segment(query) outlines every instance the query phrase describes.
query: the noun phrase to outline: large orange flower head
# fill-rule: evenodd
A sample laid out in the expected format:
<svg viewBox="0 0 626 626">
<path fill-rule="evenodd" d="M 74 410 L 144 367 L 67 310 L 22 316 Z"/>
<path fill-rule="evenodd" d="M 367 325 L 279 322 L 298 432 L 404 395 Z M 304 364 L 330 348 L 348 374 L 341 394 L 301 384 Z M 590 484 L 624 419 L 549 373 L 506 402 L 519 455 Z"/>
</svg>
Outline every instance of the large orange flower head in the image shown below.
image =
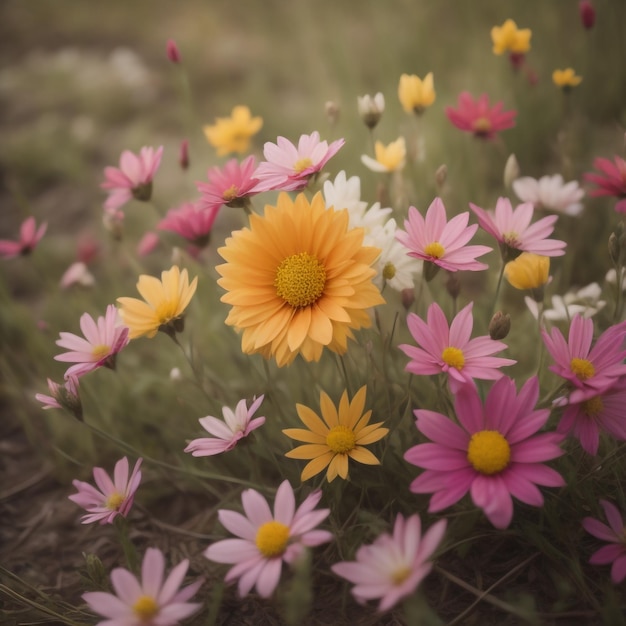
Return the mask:
<svg viewBox="0 0 626 626">
<path fill-rule="evenodd" d="M 385 302 L 372 280 L 376 272 L 371 266 L 381 252 L 379 248 L 363 246 L 364 229 L 360 228 L 348 229 L 348 210 L 335 211 L 332 207 L 326 208 L 322 195 L 318 193 L 310 202 L 303 193 L 293 200 L 285 193 L 280 193 L 276 206 L 266 205 L 263 216 L 251 215 L 249 227 L 235 232 L 218 251 L 226 262 L 216 268 L 221 277 L 217 283 L 228 292 L 220 299 L 232 306 L 225 322 L 242 332 L 242 351 L 249 354 L 260 353 L 267 358 L 274 356 L 279 367 L 288 364 L 300 353 L 306 361 L 319 361 L 324 347 L 338 353 L 346 352 L 348 338 L 353 338 L 352 330 L 370 326 L 371 320 L 366 309 Z"/>
</svg>

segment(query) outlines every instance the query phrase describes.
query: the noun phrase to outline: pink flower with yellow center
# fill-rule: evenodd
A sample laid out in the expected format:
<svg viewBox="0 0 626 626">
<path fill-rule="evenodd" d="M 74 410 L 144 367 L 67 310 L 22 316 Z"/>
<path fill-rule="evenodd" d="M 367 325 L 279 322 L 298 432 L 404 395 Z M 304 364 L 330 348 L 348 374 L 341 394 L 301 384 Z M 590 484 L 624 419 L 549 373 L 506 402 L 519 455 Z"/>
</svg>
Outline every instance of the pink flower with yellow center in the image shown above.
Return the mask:
<svg viewBox="0 0 626 626">
<path fill-rule="evenodd" d="M 197 247 L 202 248 L 206 246 L 209 242 L 211 231 L 220 207 L 211 209 L 201 208 L 195 203 L 187 202 L 176 208 L 170 209 L 162 220 L 157 225 L 157 229 L 173 232 L 178 234 Z"/>
<path fill-rule="evenodd" d="M 464 385 L 455 396 L 455 408 L 458 424 L 442 414 L 428 410 L 415 410 L 417 430 L 433 441 L 412 447 L 404 455 L 405 460 L 426 470 L 412 482 L 410 489 L 415 493 L 432 493 L 428 512 L 438 512 L 459 501 L 469 490 L 474 505 L 482 509 L 489 520 L 497 528 L 505 528 L 510 525 L 513 515 L 512 496 L 528 505 L 539 507 L 543 505 L 543 497 L 537 485 L 559 487 L 566 484 L 560 474 L 543 463 L 564 454 L 559 445 L 564 436 L 556 433 L 535 434 L 547 421 L 550 413 L 548 409 L 535 410 L 539 395 L 539 385 L 537 377 L 530 378 L 516 395 L 515 381 L 503 376 L 491 388 L 483 406 L 477 389 L 472 385 Z"/>
<path fill-rule="evenodd" d="M 47 222 L 42 223 L 37 229 L 35 218 L 31 216 L 24 221 L 20 227 L 20 235 L 19 240 L 15 241 L 11 240 L 0 240 L 0 258 L 10 259 L 20 256 L 25 256 L 31 253 L 43 237 L 47 229 Z"/>
<path fill-rule="evenodd" d="M 493 139 L 500 131 L 515 127 L 516 110 L 502 111 L 503 102 L 498 102 L 491 108 L 487 94 L 483 94 L 475 101 L 469 92 L 463 92 L 459 95 L 457 108 L 446 107 L 445 112 L 452 124 L 461 130 L 472 133 L 482 139 Z"/>
<path fill-rule="evenodd" d="M 626 160 L 615 154 L 612 162 L 608 159 L 599 157 L 593 160 L 593 167 L 601 173 L 592 172 L 584 174 L 584 179 L 598 186 L 589 192 L 589 196 L 613 196 L 619 200 L 614 209 L 619 213 L 626 213 Z"/>
<path fill-rule="evenodd" d="M 300 191 L 308 185 L 310 179 L 315 177 L 344 144 L 344 139 L 336 140 L 329 145 L 326 141 L 320 141 L 319 132 L 315 131 L 309 135 L 302 135 L 299 139 L 297 147 L 284 137 L 278 137 L 277 144 L 266 142 L 264 148 L 264 156 L 266 160 L 260 163 L 255 173 L 255 177 L 259 179 L 258 191 L 278 190 L 289 191 Z"/>
</svg>

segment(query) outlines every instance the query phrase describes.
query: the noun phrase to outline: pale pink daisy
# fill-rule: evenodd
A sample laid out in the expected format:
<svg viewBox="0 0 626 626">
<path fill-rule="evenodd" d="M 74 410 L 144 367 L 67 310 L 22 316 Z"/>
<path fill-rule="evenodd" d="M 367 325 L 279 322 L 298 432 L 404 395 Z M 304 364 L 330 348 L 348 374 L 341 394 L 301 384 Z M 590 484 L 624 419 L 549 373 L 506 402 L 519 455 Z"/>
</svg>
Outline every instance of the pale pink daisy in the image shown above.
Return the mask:
<svg viewBox="0 0 626 626">
<path fill-rule="evenodd" d="M 78 419 L 82 421 L 82 405 L 79 393 L 79 381 L 76 376 L 70 375 L 65 379 L 63 386 L 47 378 L 49 390 L 51 395 L 47 395 L 38 393 L 34 397 L 43 404 L 43 409 L 46 410 L 56 408 L 66 409 Z"/>
<path fill-rule="evenodd" d="M 63 274 L 59 282 L 61 289 L 67 289 L 74 285 L 79 285 L 83 287 L 92 287 L 95 283 L 95 279 L 84 262 L 78 261 L 71 264 Z"/>
<path fill-rule="evenodd" d="M 116 306 L 112 304 L 107 306 L 105 316 L 99 316 L 96 322 L 87 312 L 80 317 L 80 327 L 85 338 L 66 332 L 60 332 L 60 338 L 55 344 L 70 351 L 53 357 L 58 361 L 76 363 L 66 370 L 65 376 L 72 375 L 81 376 L 103 366 L 115 369 L 115 357 L 128 343 L 129 329 L 121 323 Z"/>
<path fill-rule="evenodd" d="M 608 526 L 595 518 L 587 517 L 583 519 L 582 524 L 584 529 L 593 536 L 609 543 L 592 554 L 588 563 L 595 565 L 602 565 L 612 563 L 611 578 L 614 584 L 619 584 L 626 579 L 626 528 L 621 514 L 615 505 L 606 500 L 599 500 L 608 522 Z"/>
<path fill-rule="evenodd" d="M 371 544 L 361 546 L 356 553 L 356 561 L 344 561 L 331 566 L 331 571 L 355 584 L 351 591 L 356 600 L 363 604 L 370 599 L 380 599 L 378 610 L 382 612 L 389 610 L 402 599 L 412 594 L 432 569 L 432 564 L 429 560 L 441 542 L 447 526 L 446 520 L 440 520 L 431 526 L 422 538 L 420 517 L 416 514 L 406 519 L 399 513 L 394 523 L 393 534 L 383 533 Z"/>
<path fill-rule="evenodd" d="M 472 301 L 455 316 L 450 327 L 444 313 L 437 303 L 432 303 L 428 310 L 426 323 L 415 313 L 410 313 L 407 318 L 407 324 L 412 336 L 420 347 L 404 344 L 398 347 L 411 359 L 404 369 L 416 375 L 433 375 L 443 373 L 447 374 L 450 388 L 454 393 L 462 385 L 473 382 L 473 379 L 495 380 L 503 375 L 498 368 L 515 364 L 516 360 L 490 356 L 508 347 L 505 343 L 491 339 L 488 335 L 470 339 L 473 327 Z"/>
<path fill-rule="evenodd" d="M 168 210 L 167 214 L 157 225 L 157 229 L 177 233 L 195 246 L 201 248 L 205 247 L 209 243 L 211 231 L 219 210 L 219 208 L 201 208 L 199 203 L 187 202 L 178 207 Z"/>
<path fill-rule="evenodd" d="M 99 592 L 87 592 L 81 596 L 92 610 L 107 619 L 99 622 L 96 626 L 174 626 L 197 611 L 203 605 L 189 602 L 203 583 L 201 579 L 181 589 L 182 584 L 189 566 L 189 560 L 185 559 L 175 566 L 165 579 L 165 559 L 163 554 L 158 548 L 148 548 L 142 561 L 141 580 L 124 568 L 114 568 L 111 573 L 111 583 L 115 593 Z"/>
<path fill-rule="evenodd" d="M 142 147 L 139 155 L 127 150 L 122 153 L 119 163 L 119 168 L 108 166 L 104 169 L 105 181 L 99 186 L 107 191 L 109 195 L 104 204 L 106 211 L 114 212 L 133 198 L 142 201 L 148 201 L 151 196 L 153 179 L 160 165 L 163 151 L 163 146 L 156 149 L 152 147 Z"/>
<path fill-rule="evenodd" d="M 228 407 L 223 407 L 222 411 L 224 419 L 222 420 L 212 416 L 208 416 L 198 419 L 201 425 L 212 437 L 193 439 L 183 451 L 190 452 L 194 456 L 211 456 L 232 450 L 240 440 L 246 437 L 253 431 L 265 423 L 265 417 L 260 416 L 252 420 L 254 414 L 264 399 L 262 394 L 259 398 L 255 398 L 248 409 L 245 398 L 239 401 L 234 411 Z"/>
<path fill-rule="evenodd" d="M 338 151 L 345 143 L 344 139 L 336 140 L 329 145 L 326 141 L 320 141 L 319 133 L 315 131 L 309 135 L 301 135 L 297 147 L 284 137 L 278 137 L 277 144 L 266 142 L 264 146 L 264 156 L 266 160 L 260 163 L 255 173 L 255 177 L 261 180 L 257 190 L 262 191 L 274 190 L 293 191 L 300 191 L 306 187 L 310 179 L 318 174 L 326 164 Z"/>
<path fill-rule="evenodd" d="M 147 256 L 156 250 L 161 242 L 159 235 L 153 231 L 147 231 L 141 238 L 136 247 L 136 252 L 139 257 L 143 257 Z"/>
<path fill-rule="evenodd" d="M 545 329 L 541 331 L 544 343 L 555 363 L 548 368 L 569 383 L 573 390 L 569 395 L 569 402 L 577 403 L 598 395 L 617 382 L 618 378 L 626 375 L 626 350 L 623 342 L 626 337 L 626 321 L 611 327 L 599 336 L 593 345 L 594 324 L 592 319 L 586 319 L 580 315 L 575 315 L 571 322 L 567 342 L 558 328 L 553 327 L 549 333 Z"/>
<path fill-rule="evenodd" d="M 503 102 L 499 101 L 490 107 L 488 94 L 483 94 L 475 101 L 470 93 L 465 91 L 459 95 L 457 109 L 447 106 L 445 112 L 450 121 L 461 130 L 472 133 L 477 137 L 484 139 L 493 139 L 500 131 L 514 127 L 517 110 L 502 111 Z"/>
<path fill-rule="evenodd" d="M 77 493 L 67 497 L 89 513 L 81 518 L 81 523 L 86 524 L 98 521 L 101 524 L 113 523 L 114 519 L 119 515 L 126 517 L 131 509 L 142 475 L 140 469 L 143 459 L 139 457 L 129 477 L 129 465 L 127 457 L 123 457 L 115 464 L 113 481 L 103 468 L 93 467 L 93 474 L 97 489 L 87 482 L 76 480 L 72 481 L 73 486 L 77 489 Z"/>
<path fill-rule="evenodd" d="M 476 224 L 468 226 L 469 212 L 465 212 L 447 221 L 445 206 L 438 196 L 430 205 L 424 219 L 418 210 L 412 205 L 409 209 L 408 218 L 404 223 L 405 231 L 397 231 L 396 238 L 409 250 L 408 255 L 415 258 L 421 259 L 434 266 L 453 272 L 460 270 L 480 271 L 488 268 L 487 264 L 477 261 L 476 257 L 483 255 L 491 251 L 490 247 L 479 245 L 466 245 L 473 236 L 478 228 Z"/>
<path fill-rule="evenodd" d="M 512 186 L 520 201 L 532 203 L 535 209 L 542 209 L 577 217 L 584 210 L 581 201 L 584 196 L 584 191 L 580 187 L 577 181 L 571 181 L 565 184 L 562 175 L 558 174 L 553 176 L 544 176 L 538 179 L 530 177 L 522 177 L 513 181 Z"/>
<path fill-rule="evenodd" d="M 578 439 L 582 447 L 588 454 L 596 455 L 599 447 L 600 433 L 604 431 L 617 440 L 626 441 L 626 421 L 625 417 L 626 397 L 626 377 L 617 380 L 611 387 L 600 393 L 580 402 L 570 402 L 566 397 L 555 401 L 555 406 L 566 406 L 557 428 L 557 432 L 568 434 Z"/>
<path fill-rule="evenodd" d="M 47 229 L 47 222 L 42 223 L 37 229 L 35 218 L 31 216 L 24 221 L 20 227 L 20 235 L 19 240 L 15 241 L 11 240 L 0 240 L 0 257 L 9 259 L 30 254 L 43 237 Z"/>
<path fill-rule="evenodd" d="M 531 506 L 543 506 L 543 497 L 537 485 L 559 487 L 565 484 L 561 475 L 542 463 L 564 454 L 559 445 L 564 436 L 556 433 L 535 434 L 546 422 L 550 414 L 550 409 L 535 410 L 539 395 L 539 384 L 536 376 L 528 380 L 516 396 L 515 380 L 504 376 L 494 383 L 487 396 L 483 407 L 478 391 L 473 385 L 464 385 L 454 398 L 458 425 L 445 415 L 429 410 L 415 410 L 417 429 L 434 442 L 413 446 L 404 455 L 405 460 L 426 470 L 412 482 L 410 489 L 415 493 L 432 493 L 428 511 L 437 512 L 457 502 L 469 491 L 475 506 L 480 507 L 495 528 L 507 528 L 511 522 L 513 514 L 512 496 Z"/>
<path fill-rule="evenodd" d="M 240 163 L 236 158 L 230 160 L 222 167 L 212 167 L 208 169 L 207 175 L 209 183 L 196 182 L 196 187 L 201 194 L 200 205 L 204 209 L 216 211 L 223 205 L 235 208 L 240 208 L 246 206 L 248 198 L 258 193 L 257 187 L 259 180 L 255 173 L 256 165 L 255 158 L 252 154 Z"/>
<path fill-rule="evenodd" d="M 261 597 L 269 597 L 275 589 L 280 579 L 283 561 L 291 565 L 299 559 L 306 547 L 314 547 L 332 540 L 334 536 L 328 531 L 314 529 L 331 513 L 329 509 L 314 510 L 322 495 L 320 490 L 313 491 L 296 510 L 294 491 L 286 479 L 277 489 L 273 515 L 265 498 L 257 491 L 250 489 L 242 491 L 242 502 L 245 515 L 229 510 L 218 510 L 218 517 L 223 526 L 238 538 L 221 540 L 208 547 L 204 553 L 204 557 L 216 562 L 234 564 L 225 577 L 227 584 L 239 578 L 238 591 L 241 597 L 247 595 L 254 586 Z"/>
<path fill-rule="evenodd" d="M 564 248 L 568 245 L 563 241 L 546 238 L 553 232 L 555 223 L 558 219 L 557 215 L 546 216 L 531 225 L 534 210 L 532 202 L 524 202 L 513 209 L 509 198 L 500 197 L 496 203 L 495 212 L 487 211 L 470 202 L 470 206 L 477 217 L 481 227 L 498 241 L 503 259 L 507 261 L 515 258 L 522 252 L 529 252 L 545 256 L 560 256 L 565 254 Z"/>
<path fill-rule="evenodd" d="M 608 159 L 600 157 L 594 159 L 593 165 L 595 169 L 600 171 L 601 173 L 592 172 L 584 174 L 584 179 L 598 186 L 589 192 L 589 196 L 612 196 L 618 199 L 614 210 L 619 213 L 626 213 L 626 160 L 615 154 L 613 162 Z"/>
</svg>

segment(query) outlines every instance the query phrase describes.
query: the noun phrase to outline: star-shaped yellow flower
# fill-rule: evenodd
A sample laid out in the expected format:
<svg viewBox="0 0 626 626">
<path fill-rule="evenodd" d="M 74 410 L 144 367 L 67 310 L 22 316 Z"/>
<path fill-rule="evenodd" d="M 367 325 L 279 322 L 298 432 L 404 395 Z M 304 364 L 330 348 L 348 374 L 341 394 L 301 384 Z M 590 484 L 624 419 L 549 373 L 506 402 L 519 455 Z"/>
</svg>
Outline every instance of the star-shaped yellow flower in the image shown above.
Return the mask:
<svg viewBox="0 0 626 626">
<path fill-rule="evenodd" d="M 263 125 L 262 117 L 252 117 L 250 110 L 247 106 L 237 106 L 232 109 L 231 117 L 217 118 L 215 124 L 203 128 L 207 141 L 216 149 L 219 156 L 235 153 L 244 154 L 249 150 L 250 138 L 256 134 Z"/>
</svg>

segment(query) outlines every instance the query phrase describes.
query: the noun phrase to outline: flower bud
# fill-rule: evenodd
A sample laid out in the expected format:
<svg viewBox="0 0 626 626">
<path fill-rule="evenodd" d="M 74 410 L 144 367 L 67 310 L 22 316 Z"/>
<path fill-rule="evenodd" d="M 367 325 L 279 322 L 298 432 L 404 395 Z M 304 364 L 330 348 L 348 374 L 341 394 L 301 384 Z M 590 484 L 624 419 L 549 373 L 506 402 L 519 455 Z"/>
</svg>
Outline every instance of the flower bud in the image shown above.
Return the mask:
<svg viewBox="0 0 626 626">
<path fill-rule="evenodd" d="M 435 173 L 435 180 L 438 188 L 442 188 L 445 183 L 447 179 L 448 170 L 446 164 L 441 164 L 438 168 Z"/>
<path fill-rule="evenodd" d="M 331 126 L 334 126 L 337 122 L 339 118 L 340 112 L 340 107 L 336 102 L 332 101 L 327 101 L 325 104 L 325 112 Z"/>
<path fill-rule="evenodd" d="M 415 301 L 415 292 L 413 288 L 406 288 L 401 291 L 401 301 L 404 308 L 408 311 L 412 306 Z"/>
<path fill-rule="evenodd" d="M 461 288 L 461 284 L 459 279 L 455 273 L 450 273 L 446 282 L 446 288 L 450 296 L 455 300 L 457 299 L 460 293 Z"/>
<path fill-rule="evenodd" d="M 166 50 L 167 56 L 170 61 L 175 64 L 179 64 L 181 61 L 181 56 L 177 45 L 173 39 L 168 39 L 166 46 Z"/>
<path fill-rule="evenodd" d="M 124 212 L 116 210 L 114 211 L 105 211 L 103 218 L 103 226 L 112 236 L 117 241 L 122 240 L 124 228 Z"/>
<path fill-rule="evenodd" d="M 595 9 L 590 0 L 581 0 L 579 3 L 579 12 L 581 21 L 584 28 L 588 30 L 594 26 L 595 22 Z"/>
<path fill-rule="evenodd" d="M 520 169 L 519 164 L 516 158 L 515 154 L 511 154 L 508 158 L 505 165 L 503 177 L 505 188 L 511 188 L 512 184 L 520 175 Z"/>
<path fill-rule="evenodd" d="M 368 93 L 368 95 L 357 97 L 358 110 L 365 124 L 370 129 L 374 129 L 380 120 L 385 108 L 385 103 L 384 96 L 380 91 L 372 98 Z"/>
<path fill-rule="evenodd" d="M 608 244 L 609 254 L 613 264 L 617 267 L 621 267 L 626 266 L 626 230 L 624 227 L 624 222 L 619 222 L 614 230 L 609 237 Z"/>
<path fill-rule="evenodd" d="M 179 155 L 179 164 L 181 169 L 186 170 L 189 168 L 189 140 L 185 139 L 181 141 Z"/>
<path fill-rule="evenodd" d="M 501 340 L 507 337 L 511 326 L 510 315 L 501 311 L 497 311 L 493 316 L 488 327 L 489 336 L 494 340 Z"/>
</svg>

